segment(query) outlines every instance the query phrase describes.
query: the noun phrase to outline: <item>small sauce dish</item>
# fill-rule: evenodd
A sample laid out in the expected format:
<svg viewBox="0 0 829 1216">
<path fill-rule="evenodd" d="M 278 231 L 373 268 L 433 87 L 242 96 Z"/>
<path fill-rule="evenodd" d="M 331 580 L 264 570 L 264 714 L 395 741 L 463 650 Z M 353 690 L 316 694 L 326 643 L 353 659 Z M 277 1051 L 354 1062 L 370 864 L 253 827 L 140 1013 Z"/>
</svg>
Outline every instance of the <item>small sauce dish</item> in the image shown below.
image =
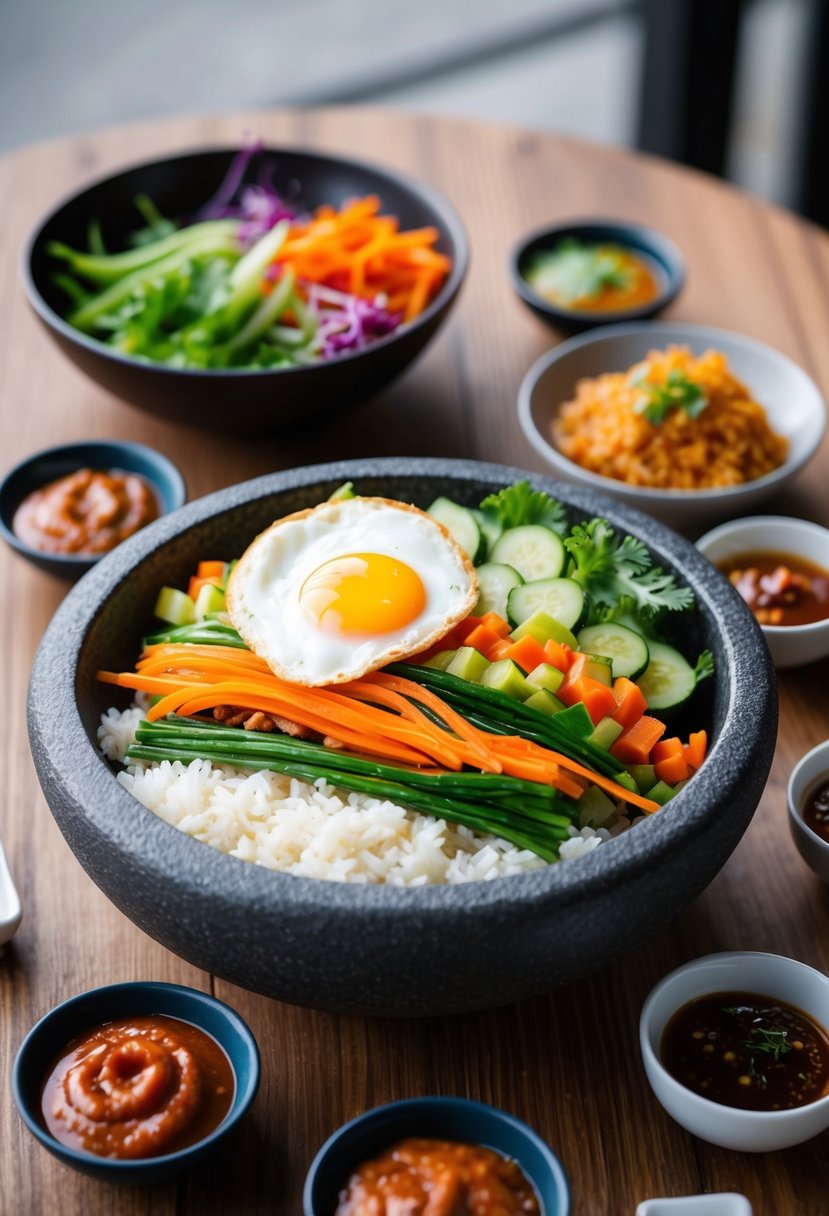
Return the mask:
<svg viewBox="0 0 829 1216">
<path fill-rule="evenodd" d="M 661 233 L 639 224 L 609 219 L 570 220 L 538 231 L 523 239 L 513 251 L 510 261 L 510 269 L 513 285 L 520 298 L 532 312 L 549 325 L 563 331 L 572 333 L 610 322 L 652 317 L 669 305 L 685 283 L 685 263 L 677 247 Z M 569 251 L 604 251 L 611 263 L 615 253 L 622 264 L 622 274 L 629 276 L 638 266 L 650 281 L 651 291 L 638 293 L 642 300 L 625 306 L 621 295 L 619 303 L 611 307 L 600 307 L 610 292 L 598 286 L 594 293 L 596 303 L 574 301 L 571 306 L 544 292 L 542 283 L 537 280 L 538 269 L 551 256 Z"/>
<path fill-rule="evenodd" d="M 829 529 L 808 521 L 784 516 L 754 516 L 735 519 L 709 531 L 697 541 L 697 548 L 715 565 L 731 563 L 742 555 L 765 552 L 782 556 L 787 554 L 826 569 L 829 558 Z M 815 662 L 829 655 L 829 615 L 822 619 L 805 624 L 777 625 L 761 622 L 761 627 L 776 667 L 785 668 Z"/>
<path fill-rule="evenodd" d="M 3 947 L 15 934 L 19 926 L 22 916 L 21 902 L 17 891 L 14 885 L 2 843 L 0 841 L 0 954 Z"/>
<path fill-rule="evenodd" d="M 802 858 L 823 882 L 829 883 L 829 842 L 811 828 L 804 820 L 804 811 L 809 800 L 818 790 L 829 783 L 829 739 L 818 745 L 801 758 L 791 773 L 788 785 L 788 803 L 790 831 L 795 844 Z"/>
<path fill-rule="evenodd" d="M 515 1117 L 488 1105 L 457 1097 L 425 1097 L 400 1101 L 375 1108 L 352 1120 L 334 1132 L 319 1151 L 307 1174 L 303 1196 L 303 1216 L 334 1216 L 342 1193 L 355 1169 L 408 1137 L 447 1140 L 486 1147 L 516 1162 L 536 1192 L 542 1216 L 568 1216 L 570 1209 L 569 1186 L 560 1162 L 554 1153 L 530 1127 Z"/>
<path fill-rule="evenodd" d="M 148 485 L 156 504 L 158 517 L 178 509 L 186 500 L 185 482 L 177 467 L 164 455 L 144 445 L 127 441 L 114 440 L 83 442 L 58 446 L 35 453 L 9 470 L 0 482 L 0 535 L 13 550 L 49 574 L 73 582 L 88 571 L 105 553 L 75 552 L 46 552 L 23 540 L 14 526 L 15 513 L 28 496 L 83 469 L 136 475 Z"/>
<path fill-rule="evenodd" d="M 640 1043 L 646 1074 L 656 1096 L 668 1114 L 695 1136 L 722 1147 L 745 1152 L 773 1151 L 804 1142 L 829 1128 L 829 1093 L 804 1105 L 780 1110 L 745 1109 L 710 1100 L 679 1082 L 663 1064 L 662 1047 L 664 1031 L 676 1013 L 689 1003 L 710 994 L 753 993 L 794 1006 L 826 1032 L 829 1027 L 829 977 L 792 958 L 757 952 L 730 952 L 711 955 L 694 960 L 671 973 L 657 984 L 644 1003 L 640 1020 Z"/>
<path fill-rule="evenodd" d="M 737 1193 L 714 1193 L 677 1197 L 656 1198 L 644 1201 L 637 1206 L 636 1216 L 752 1216 L 752 1206 L 746 1197 Z"/>
<path fill-rule="evenodd" d="M 188 1169 L 213 1152 L 244 1115 L 255 1097 L 261 1073 L 257 1043 L 247 1025 L 231 1008 L 204 992 L 173 984 L 140 982 L 119 984 L 88 991 L 66 1001 L 46 1014 L 30 1031 L 17 1053 L 12 1076 L 13 1093 L 21 1118 L 37 1140 L 57 1158 L 81 1172 L 105 1181 L 140 1184 L 160 1182 Z M 188 1025 L 184 1029 L 204 1032 L 220 1049 L 230 1066 L 234 1084 L 228 1111 L 214 1129 L 188 1145 L 185 1128 L 178 1140 L 186 1146 L 152 1156 L 106 1156 L 70 1146 L 48 1130 L 42 1107 L 44 1088 L 58 1061 L 78 1038 L 126 1019 L 160 1019 L 165 1026 L 169 1018 Z M 132 1066 L 113 1060 L 116 1079 L 133 1071 Z M 146 1071 L 149 1085 L 158 1052 L 152 1053 Z M 202 1076 L 202 1095 L 206 1083 Z"/>
</svg>

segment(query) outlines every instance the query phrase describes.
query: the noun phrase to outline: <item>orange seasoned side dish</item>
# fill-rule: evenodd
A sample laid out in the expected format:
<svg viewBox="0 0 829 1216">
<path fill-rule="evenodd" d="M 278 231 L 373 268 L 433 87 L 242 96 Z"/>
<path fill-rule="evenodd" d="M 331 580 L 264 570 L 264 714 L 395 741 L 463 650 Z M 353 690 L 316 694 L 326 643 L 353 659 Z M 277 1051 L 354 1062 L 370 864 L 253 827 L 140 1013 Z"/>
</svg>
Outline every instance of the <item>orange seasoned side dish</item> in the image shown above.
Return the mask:
<svg viewBox="0 0 829 1216">
<path fill-rule="evenodd" d="M 673 346 L 664 351 L 651 351 L 643 362 L 623 372 L 611 373 L 578 382 L 575 398 L 562 406 L 553 427 L 553 438 L 561 453 L 587 470 L 631 484 L 655 488 L 688 490 L 736 485 L 759 478 L 780 466 L 787 456 L 788 440 L 771 430 L 764 408 L 754 400 L 750 390 L 731 374 L 725 355 L 713 349 L 696 358 L 687 347 Z"/>
</svg>

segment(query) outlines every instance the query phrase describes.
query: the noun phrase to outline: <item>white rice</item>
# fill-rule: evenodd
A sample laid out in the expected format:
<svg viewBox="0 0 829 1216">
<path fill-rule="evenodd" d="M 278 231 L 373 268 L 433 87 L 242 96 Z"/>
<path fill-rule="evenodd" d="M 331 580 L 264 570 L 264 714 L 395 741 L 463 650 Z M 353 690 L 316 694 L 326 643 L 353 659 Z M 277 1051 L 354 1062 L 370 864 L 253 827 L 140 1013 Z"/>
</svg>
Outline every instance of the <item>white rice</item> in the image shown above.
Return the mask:
<svg viewBox="0 0 829 1216">
<path fill-rule="evenodd" d="M 548 864 L 531 852 L 496 838 L 362 794 L 342 792 L 321 780 L 312 785 L 274 773 L 240 770 L 198 759 L 187 765 L 177 761 L 150 765 L 132 763 L 117 775 L 122 785 L 147 808 L 179 830 L 219 850 L 258 865 L 302 876 L 351 882 L 414 886 L 491 879 L 540 869 Z M 112 761 L 122 762 L 145 711 L 137 706 L 122 712 L 111 708 L 104 714 L 97 734 L 103 754 Z M 611 837 L 606 829 L 569 829 L 570 838 L 561 845 L 560 856 L 569 859 L 590 852 Z"/>
</svg>

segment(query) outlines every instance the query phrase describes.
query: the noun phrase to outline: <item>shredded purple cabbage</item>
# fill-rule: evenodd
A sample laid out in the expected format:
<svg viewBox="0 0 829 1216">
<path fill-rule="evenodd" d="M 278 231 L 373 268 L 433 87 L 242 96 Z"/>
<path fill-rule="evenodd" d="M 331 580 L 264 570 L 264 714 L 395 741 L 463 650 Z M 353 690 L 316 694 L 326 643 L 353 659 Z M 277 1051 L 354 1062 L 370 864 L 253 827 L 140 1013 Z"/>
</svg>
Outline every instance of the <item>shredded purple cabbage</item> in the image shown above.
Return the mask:
<svg viewBox="0 0 829 1216">
<path fill-rule="evenodd" d="M 319 317 L 317 340 L 321 358 L 328 358 L 343 352 L 361 349 L 377 338 L 392 333 L 402 322 L 404 315 L 388 311 L 384 296 L 378 295 L 373 301 L 317 284 L 307 284 L 306 288 L 308 301 Z"/>
<path fill-rule="evenodd" d="M 299 216 L 298 210 L 283 199 L 273 185 L 273 166 L 267 163 L 260 165 L 255 184 L 245 184 L 252 161 L 264 151 L 263 142 L 257 141 L 242 148 L 234 157 L 223 181 L 214 195 L 195 215 L 194 221 L 234 218 L 242 221 L 239 238 L 243 245 L 250 244 L 272 229 L 282 219 L 296 220 Z"/>
</svg>

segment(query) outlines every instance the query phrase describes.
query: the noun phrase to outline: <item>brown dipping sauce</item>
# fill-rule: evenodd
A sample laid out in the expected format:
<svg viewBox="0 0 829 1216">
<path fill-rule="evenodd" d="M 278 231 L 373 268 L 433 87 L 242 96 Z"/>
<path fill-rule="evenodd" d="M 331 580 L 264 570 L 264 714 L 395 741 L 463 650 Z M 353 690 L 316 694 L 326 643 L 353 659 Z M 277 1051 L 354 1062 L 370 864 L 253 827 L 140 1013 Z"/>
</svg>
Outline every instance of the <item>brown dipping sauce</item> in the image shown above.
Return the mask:
<svg viewBox="0 0 829 1216">
<path fill-rule="evenodd" d="M 114 471 L 105 472 L 82 468 L 75 472 L 50 483 L 26 496 L 15 511 L 12 525 L 15 535 L 26 544 L 40 552 L 58 554 L 97 554 L 110 551 L 121 542 L 158 517 L 159 509 L 155 493 L 147 482 L 137 474 Z"/>
<path fill-rule="evenodd" d="M 747 1110 L 766 1111 L 786 1110 L 806 1105 L 829 1094 L 829 1037 L 825 1029 L 803 1012 L 785 1002 L 754 993 L 720 992 L 698 998 L 681 1007 L 666 1024 L 659 1051 L 665 1068 L 676 1080 L 701 1096 L 718 1103 Z"/>
<path fill-rule="evenodd" d="M 808 560 L 790 553 L 760 551 L 745 553 L 717 563 L 718 568 L 723 572 L 745 601 L 760 624 L 779 626 L 792 626 L 812 623 L 829 618 L 829 572 Z"/>
<path fill-rule="evenodd" d="M 829 844 L 829 781 L 824 778 L 807 797 L 802 814 L 804 823 L 814 832 Z"/>
<path fill-rule="evenodd" d="M 71 1041 L 46 1078 L 41 1099 L 42 1116 L 49 1132 L 65 1146 L 106 1158 L 133 1159 L 160 1156 L 191 1146 L 212 1133 L 226 1117 L 235 1093 L 235 1079 L 229 1060 L 218 1043 L 199 1027 L 162 1015 L 109 1023 Z"/>
<path fill-rule="evenodd" d="M 462 1212 L 482 1216 L 541 1216 L 541 1209 L 535 1191 L 515 1162 L 488 1148 L 442 1140 L 409 1138 L 399 1142 L 382 1155 L 360 1166 L 341 1193 L 335 1216 L 391 1216 L 399 1212 L 411 1216 L 458 1216 Z"/>
</svg>

